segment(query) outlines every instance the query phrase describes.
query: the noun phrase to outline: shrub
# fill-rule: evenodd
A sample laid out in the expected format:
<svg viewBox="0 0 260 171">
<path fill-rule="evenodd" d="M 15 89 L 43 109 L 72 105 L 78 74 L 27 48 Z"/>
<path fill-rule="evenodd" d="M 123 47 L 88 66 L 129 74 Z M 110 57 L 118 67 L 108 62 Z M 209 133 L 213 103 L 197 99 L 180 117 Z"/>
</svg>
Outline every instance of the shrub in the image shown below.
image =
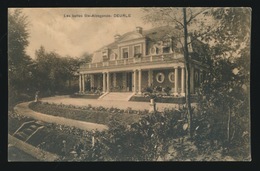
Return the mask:
<svg viewBox="0 0 260 171">
<path fill-rule="evenodd" d="M 143 92 L 149 93 L 153 93 L 153 88 L 151 87 L 145 87 L 143 90 Z"/>
<path fill-rule="evenodd" d="M 163 88 L 163 90 L 169 97 L 171 89 L 171 88 L 167 86 L 166 88 Z"/>
<path fill-rule="evenodd" d="M 162 90 L 162 87 L 160 86 L 155 86 L 154 89 L 154 91 L 159 92 L 163 91 Z"/>
</svg>

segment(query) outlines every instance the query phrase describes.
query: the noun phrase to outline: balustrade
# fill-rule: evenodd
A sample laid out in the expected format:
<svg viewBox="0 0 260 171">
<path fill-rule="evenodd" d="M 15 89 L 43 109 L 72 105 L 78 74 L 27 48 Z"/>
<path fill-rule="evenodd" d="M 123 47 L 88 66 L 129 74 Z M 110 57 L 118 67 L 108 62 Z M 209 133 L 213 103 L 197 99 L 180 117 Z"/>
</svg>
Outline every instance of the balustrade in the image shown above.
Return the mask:
<svg viewBox="0 0 260 171">
<path fill-rule="evenodd" d="M 147 63 L 147 64 L 155 62 L 167 62 L 172 61 L 183 57 L 181 56 L 180 55 L 177 59 L 175 54 L 175 56 L 174 57 L 173 53 L 169 53 L 171 54 L 162 54 L 158 55 L 146 56 L 138 58 L 127 58 L 110 61 L 101 62 L 95 63 L 87 63 L 80 66 L 81 69 L 101 68 L 104 67 L 116 66 L 129 65 L 139 63 Z"/>
</svg>

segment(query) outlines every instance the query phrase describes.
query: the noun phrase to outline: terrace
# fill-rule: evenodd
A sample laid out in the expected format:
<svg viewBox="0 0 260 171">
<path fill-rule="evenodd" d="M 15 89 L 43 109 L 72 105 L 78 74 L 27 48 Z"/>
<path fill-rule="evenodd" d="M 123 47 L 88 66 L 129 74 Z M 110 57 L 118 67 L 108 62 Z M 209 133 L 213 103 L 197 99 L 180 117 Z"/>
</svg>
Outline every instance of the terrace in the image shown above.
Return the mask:
<svg viewBox="0 0 260 171">
<path fill-rule="evenodd" d="M 136 57 L 120 59 L 94 63 L 86 63 L 80 66 L 80 71 L 96 70 L 103 69 L 113 68 L 117 68 L 139 65 L 147 65 L 162 64 L 166 64 L 170 62 L 179 62 L 183 61 L 183 55 L 179 53 L 164 53 L 166 54 L 154 55 L 150 55 L 142 57 Z"/>
</svg>

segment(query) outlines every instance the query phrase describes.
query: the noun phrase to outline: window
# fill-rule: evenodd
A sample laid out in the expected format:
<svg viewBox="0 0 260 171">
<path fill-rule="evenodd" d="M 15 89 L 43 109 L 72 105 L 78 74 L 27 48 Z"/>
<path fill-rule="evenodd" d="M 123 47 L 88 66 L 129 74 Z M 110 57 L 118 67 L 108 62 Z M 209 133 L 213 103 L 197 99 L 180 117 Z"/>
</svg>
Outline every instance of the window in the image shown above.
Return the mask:
<svg viewBox="0 0 260 171">
<path fill-rule="evenodd" d="M 174 72 L 170 72 L 168 76 L 170 82 L 174 83 L 175 79 L 175 75 Z"/>
<path fill-rule="evenodd" d="M 106 50 L 105 49 L 102 53 L 102 55 L 103 59 L 107 59 L 108 57 L 108 51 Z"/>
<path fill-rule="evenodd" d="M 122 50 L 122 54 L 123 58 L 128 58 L 128 52 L 129 54 L 128 49 L 129 48 L 123 48 Z"/>
<path fill-rule="evenodd" d="M 163 73 L 158 73 L 156 76 L 156 78 L 157 82 L 162 83 L 164 82 L 164 79 L 165 77 Z"/>
<path fill-rule="evenodd" d="M 157 48 L 157 54 L 162 54 L 163 50 L 162 48 Z"/>
<path fill-rule="evenodd" d="M 141 53 L 141 46 L 139 44 L 138 46 L 134 46 L 134 56 L 140 55 Z"/>
<path fill-rule="evenodd" d="M 156 54 L 156 48 L 154 47 L 153 46 L 150 50 L 151 55 L 152 54 Z"/>
<path fill-rule="evenodd" d="M 114 53 L 113 52 L 110 56 L 110 60 L 116 60 L 116 54 Z"/>
</svg>

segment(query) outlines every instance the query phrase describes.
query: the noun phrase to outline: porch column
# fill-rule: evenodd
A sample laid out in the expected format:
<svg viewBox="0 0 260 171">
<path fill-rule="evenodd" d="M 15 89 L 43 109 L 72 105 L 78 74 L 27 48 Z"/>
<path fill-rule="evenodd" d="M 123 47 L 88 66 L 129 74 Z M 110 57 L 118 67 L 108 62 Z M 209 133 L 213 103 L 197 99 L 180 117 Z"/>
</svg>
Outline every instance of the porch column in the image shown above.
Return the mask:
<svg viewBox="0 0 260 171">
<path fill-rule="evenodd" d="M 148 71 L 148 86 L 150 87 L 152 83 L 152 70 L 150 68 Z"/>
<path fill-rule="evenodd" d="M 81 74 L 79 74 L 79 92 L 83 91 L 82 90 L 81 85 Z"/>
<path fill-rule="evenodd" d="M 173 68 L 175 69 L 175 82 L 174 80 L 175 85 L 175 89 L 174 92 L 176 96 L 178 93 L 178 67 Z"/>
<path fill-rule="evenodd" d="M 138 88 L 139 86 L 138 90 L 138 94 L 141 94 L 141 84 L 142 74 L 141 69 L 137 70 L 140 72 L 138 72 L 139 74 L 139 78 L 138 83 L 139 85 Z"/>
<path fill-rule="evenodd" d="M 106 74 L 107 73 L 103 72 L 103 93 L 107 92 L 106 91 Z"/>
<path fill-rule="evenodd" d="M 181 69 L 181 93 L 183 97 L 185 94 L 185 70 L 183 66 Z"/>
<path fill-rule="evenodd" d="M 134 70 L 133 74 L 134 76 L 133 77 L 134 87 L 133 92 L 136 93 L 136 86 L 137 88 L 136 83 L 136 70 Z"/>
<path fill-rule="evenodd" d="M 110 74 L 111 73 L 107 72 L 107 92 L 110 92 Z"/>
<path fill-rule="evenodd" d="M 84 94 L 85 90 L 85 74 L 81 75 L 83 76 L 82 83 L 82 89 L 83 87 L 82 91 Z"/>
<path fill-rule="evenodd" d="M 92 89 L 93 85 L 93 79 L 92 75 L 93 77 L 92 73 L 90 76 L 89 74 L 90 80 L 90 86 Z"/>
</svg>

